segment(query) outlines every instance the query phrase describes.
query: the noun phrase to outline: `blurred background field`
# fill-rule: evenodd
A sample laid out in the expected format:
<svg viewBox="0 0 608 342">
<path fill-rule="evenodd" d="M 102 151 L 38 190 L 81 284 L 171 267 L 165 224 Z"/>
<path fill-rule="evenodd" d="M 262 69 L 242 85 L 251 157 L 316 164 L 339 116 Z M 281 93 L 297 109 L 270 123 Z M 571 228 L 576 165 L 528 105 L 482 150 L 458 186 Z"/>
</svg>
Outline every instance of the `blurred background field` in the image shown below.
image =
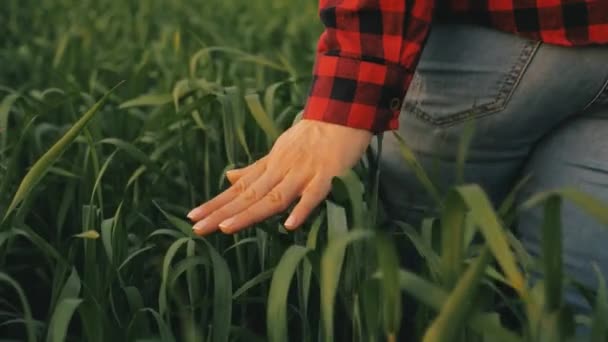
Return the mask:
<svg viewBox="0 0 608 342">
<path fill-rule="evenodd" d="M 159 290 L 168 273 L 162 270 L 163 257 L 171 243 L 183 234 L 167 221 L 159 207 L 184 219 L 186 211 L 224 188 L 223 170 L 250 162 L 267 151 L 271 141 L 251 117 L 243 96 L 253 93 L 281 129 L 287 127 L 303 104 L 314 56 L 313 51 L 319 29 L 315 1 L 242 1 L 238 0 L 166 1 L 10 1 L 4 2 L 0 17 L 0 128 L 0 214 L 4 214 L 25 172 L 93 103 L 120 81 L 125 80 L 68 149 L 39 181 L 8 225 L 5 221 L 0 236 L 0 270 L 18 283 L 25 293 L 34 321 L 32 328 L 39 339 L 54 336 L 66 328 L 51 330 L 48 323 L 58 310 L 65 310 L 64 324 L 72 318 L 73 306 L 79 305 L 69 330 L 72 340 L 119 340 L 160 336 L 156 327 L 141 329 L 138 321 L 154 322 L 154 315 L 142 309 L 159 310 Z M 191 267 L 201 270 L 187 275 L 192 288 L 180 294 L 194 298 L 170 298 L 161 321 L 180 321 L 180 316 L 193 309 L 191 325 L 197 325 L 200 336 L 226 333 L 211 331 L 214 272 L 200 260 Z M 223 287 L 230 299 L 234 291 L 258 273 L 275 266 L 277 255 L 260 251 L 260 259 L 250 257 L 257 252 L 251 239 L 216 236 L 209 239 L 230 262 L 226 271 L 234 272 L 232 289 Z M 20 340 L 25 338 L 24 308 L 9 283 L 1 283 L 0 336 Z M 259 333 L 265 329 L 263 315 L 235 309 L 216 330 L 250 326 Z M 260 290 L 256 295 L 240 297 L 243 309 L 249 305 L 264 313 Z M 204 245 L 189 245 L 187 255 L 203 254 Z M 82 232 L 93 231 L 96 239 L 72 237 Z M 76 277 L 70 294 L 66 293 L 69 275 Z M 177 339 L 184 328 L 179 323 L 166 330 L 175 330 Z M 79 304 L 60 304 L 66 298 L 82 300 Z M 174 261 L 185 261 L 185 245 Z M 230 245 L 243 240 L 242 247 L 226 250 Z M 24 234 L 15 238 L 15 228 Z"/>
<path fill-rule="evenodd" d="M 562 269 L 527 256 L 514 236 L 504 228 L 511 225 L 515 210 L 509 200 L 495 212 L 476 186 L 461 187 L 437 203 L 441 218 L 427 218 L 420 227 L 389 223 L 377 202 L 377 172 L 369 157 L 352 172 L 336 180 L 330 199 L 321 205 L 303 229 L 288 234 L 281 225 L 283 214 L 235 236 L 214 235 L 204 239 L 192 236 L 185 214 L 226 187 L 225 170 L 246 165 L 266 153 L 280 132 L 289 127 L 303 106 L 311 77 L 315 46 L 321 29 L 315 0 L 156 0 L 134 1 L 4 0 L 0 14 L 0 218 L 0 339 L 19 341 L 218 341 L 295 340 L 481 341 L 558 340 L 572 332 L 574 319 L 562 302 Z M 559 233 L 559 207 L 563 196 L 581 204 L 607 222 L 605 205 L 576 192 L 539 194 L 529 205 L 544 205 L 548 225 Z M 608 302 L 602 289 L 597 296 L 587 290 L 595 311 L 577 320 L 592 330 L 594 341 L 605 341 Z M 406 250 L 418 252 L 421 264 L 415 271 L 401 266 Z M 531 290 L 523 282 L 530 272 L 543 273 L 548 280 Z M 559 234 L 544 249 L 545 256 L 559 255 Z M 404 145 L 404 155 L 415 168 L 415 158 Z M 98 107 L 96 102 L 122 81 Z"/>
</svg>

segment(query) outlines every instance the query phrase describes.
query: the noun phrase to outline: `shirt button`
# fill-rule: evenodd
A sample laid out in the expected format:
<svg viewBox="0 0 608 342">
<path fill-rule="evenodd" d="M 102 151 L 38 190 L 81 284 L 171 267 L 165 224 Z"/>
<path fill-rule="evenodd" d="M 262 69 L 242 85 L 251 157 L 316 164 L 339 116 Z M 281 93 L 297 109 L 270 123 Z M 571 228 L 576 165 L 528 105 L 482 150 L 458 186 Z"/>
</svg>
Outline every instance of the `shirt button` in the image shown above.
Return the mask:
<svg viewBox="0 0 608 342">
<path fill-rule="evenodd" d="M 390 102 L 390 109 L 393 110 L 400 110 L 401 105 L 401 101 L 400 98 L 392 98 Z"/>
</svg>

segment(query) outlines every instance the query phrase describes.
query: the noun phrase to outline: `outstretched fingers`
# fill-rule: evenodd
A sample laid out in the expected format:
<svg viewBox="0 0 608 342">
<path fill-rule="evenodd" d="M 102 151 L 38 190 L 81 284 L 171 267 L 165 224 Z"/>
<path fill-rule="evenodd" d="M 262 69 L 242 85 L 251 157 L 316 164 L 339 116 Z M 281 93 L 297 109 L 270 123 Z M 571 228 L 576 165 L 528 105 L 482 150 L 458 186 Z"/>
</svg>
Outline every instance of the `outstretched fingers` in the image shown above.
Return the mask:
<svg viewBox="0 0 608 342">
<path fill-rule="evenodd" d="M 267 170 L 267 171 L 250 185 L 245 179 L 250 175 L 245 176 L 235 183 L 231 188 L 233 193 L 239 194 L 229 201 L 209 214 L 205 219 L 195 224 L 193 228 L 196 234 L 203 235 L 215 231 L 222 223 L 241 212 L 245 211 L 250 206 L 260 201 L 275 185 L 281 181 L 281 175 Z"/>
<path fill-rule="evenodd" d="M 290 172 L 271 190 L 262 198 L 257 202 L 246 208 L 237 214 L 219 224 L 221 231 L 228 234 L 232 234 L 250 226 L 288 208 L 290 204 L 294 202 L 306 182 L 305 176 Z"/>
<path fill-rule="evenodd" d="M 312 211 L 324 200 L 331 190 L 331 178 L 315 177 L 304 189 L 300 200 L 294 208 L 285 223 L 285 227 L 290 230 L 295 230 L 302 224 L 303 224 Z"/>
<path fill-rule="evenodd" d="M 236 182 L 229 188 L 217 196 L 201 205 L 191 210 L 187 216 L 192 222 L 198 222 L 215 211 L 233 200 L 242 193 L 253 183 L 261 177 L 266 171 L 264 163 L 258 163 L 251 165 L 252 167 L 248 173 L 244 174 L 240 177 L 238 182 Z"/>
<path fill-rule="evenodd" d="M 233 169 L 226 172 L 226 177 L 231 184 L 235 184 L 240 178 L 256 169 L 264 168 L 266 164 L 267 157 L 266 156 L 243 168 Z"/>
</svg>

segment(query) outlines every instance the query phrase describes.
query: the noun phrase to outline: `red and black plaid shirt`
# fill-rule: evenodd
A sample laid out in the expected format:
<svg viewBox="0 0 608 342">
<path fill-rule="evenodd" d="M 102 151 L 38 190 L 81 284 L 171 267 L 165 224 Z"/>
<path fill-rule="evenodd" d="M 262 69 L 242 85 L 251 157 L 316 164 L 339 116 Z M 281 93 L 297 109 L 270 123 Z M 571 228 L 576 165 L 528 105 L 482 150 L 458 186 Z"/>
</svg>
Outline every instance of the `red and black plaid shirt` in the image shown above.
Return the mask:
<svg viewBox="0 0 608 342">
<path fill-rule="evenodd" d="M 306 118 L 380 132 L 398 127 L 398 116 L 402 101 L 410 83 L 434 14 L 435 0 L 319 0 L 320 16 L 325 28 L 318 44 L 318 52 L 313 74 L 313 81 L 304 114 Z M 437 0 L 437 14 L 447 18 L 481 24 L 548 43 L 569 46 L 597 44 L 608 44 L 608 0 Z"/>
</svg>

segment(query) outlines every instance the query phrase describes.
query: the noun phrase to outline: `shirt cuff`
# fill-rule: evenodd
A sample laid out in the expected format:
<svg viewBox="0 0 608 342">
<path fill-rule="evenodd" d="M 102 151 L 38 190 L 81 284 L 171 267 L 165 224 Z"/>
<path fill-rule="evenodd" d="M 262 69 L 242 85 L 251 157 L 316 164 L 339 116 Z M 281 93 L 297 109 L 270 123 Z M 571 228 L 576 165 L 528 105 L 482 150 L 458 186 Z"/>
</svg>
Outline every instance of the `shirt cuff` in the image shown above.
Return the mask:
<svg viewBox="0 0 608 342">
<path fill-rule="evenodd" d="M 406 90 L 410 83 L 414 73 L 397 64 L 387 64 L 380 61 L 370 61 L 324 54 L 318 55 L 315 64 L 312 84 L 302 118 L 327 122 L 355 128 L 364 129 L 377 133 L 398 128 L 398 117 Z"/>
</svg>

